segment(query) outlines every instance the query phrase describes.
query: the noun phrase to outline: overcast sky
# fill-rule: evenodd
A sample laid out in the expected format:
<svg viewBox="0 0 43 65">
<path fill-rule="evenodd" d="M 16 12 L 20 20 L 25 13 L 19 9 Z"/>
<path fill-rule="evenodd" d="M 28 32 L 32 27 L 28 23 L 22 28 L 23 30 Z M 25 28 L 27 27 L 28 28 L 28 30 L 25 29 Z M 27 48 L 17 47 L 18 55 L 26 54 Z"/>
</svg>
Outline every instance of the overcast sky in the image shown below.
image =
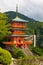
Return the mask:
<svg viewBox="0 0 43 65">
<path fill-rule="evenodd" d="M 43 21 L 43 0 L 0 0 L 0 10 L 1 12 L 10 11 L 16 11 L 16 4 L 18 4 L 18 7 L 19 13 L 23 14 L 31 18 L 38 20 Z"/>
</svg>

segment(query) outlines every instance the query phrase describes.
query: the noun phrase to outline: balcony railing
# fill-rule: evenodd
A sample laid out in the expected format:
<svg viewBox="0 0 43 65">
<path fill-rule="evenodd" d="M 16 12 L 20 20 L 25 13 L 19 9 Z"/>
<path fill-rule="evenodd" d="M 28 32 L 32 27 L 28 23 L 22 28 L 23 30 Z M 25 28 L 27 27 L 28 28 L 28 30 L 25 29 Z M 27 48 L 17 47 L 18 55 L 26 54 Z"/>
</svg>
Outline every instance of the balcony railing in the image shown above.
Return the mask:
<svg viewBox="0 0 43 65">
<path fill-rule="evenodd" d="M 22 44 L 32 44 L 32 41 L 26 41 L 22 42 L 21 43 L 19 42 L 3 42 L 3 44 L 10 45 L 15 44 L 19 44 L 17 45 Z"/>
<path fill-rule="evenodd" d="M 21 35 L 26 34 L 24 32 L 20 31 L 14 31 L 16 32 L 12 32 L 12 34 L 19 34 L 17 35 L 23 34 Z"/>
<path fill-rule="evenodd" d="M 16 26 L 12 25 L 13 28 L 26 28 L 26 26 L 19 26 L 21 25 L 18 26 L 14 25 Z"/>
</svg>

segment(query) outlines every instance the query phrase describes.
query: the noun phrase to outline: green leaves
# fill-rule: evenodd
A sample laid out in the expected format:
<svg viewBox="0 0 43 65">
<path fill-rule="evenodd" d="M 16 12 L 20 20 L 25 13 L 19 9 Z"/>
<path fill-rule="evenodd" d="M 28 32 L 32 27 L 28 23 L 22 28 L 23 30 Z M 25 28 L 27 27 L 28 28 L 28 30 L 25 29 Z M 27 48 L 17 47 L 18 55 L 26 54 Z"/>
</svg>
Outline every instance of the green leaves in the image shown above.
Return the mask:
<svg viewBox="0 0 43 65">
<path fill-rule="evenodd" d="M 43 56 L 43 49 L 39 48 L 40 47 L 36 47 L 31 50 L 37 55 L 42 56 Z"/>
<path fill-rule="evenodd" d="M 4 65 L 10 65 L 11 61 L 12 61 L 12 57 L 10 53 L 8 53 L 10 52 L 1 48 L 0 49 L 0 63 L 2 63 Z"/>
<path fill-rule="evenodd" d="M 10 24 L 8 22 L 8 18 L 6 14 L 0 13 L 0 39 L 4 39 L 2 38 L 9 34 L 10 30 L 9 32 L 10 26 Z"/>
<path fill-rule="evenodd" d="M 25 58 L 27 56 L 20 50 L 22 49 L 15 47 L 13 44 L 11 47 L 12 51 L 11 52 L 13 58 L 18 58 L 16 59 L 21 58 Z"/>
</svg>

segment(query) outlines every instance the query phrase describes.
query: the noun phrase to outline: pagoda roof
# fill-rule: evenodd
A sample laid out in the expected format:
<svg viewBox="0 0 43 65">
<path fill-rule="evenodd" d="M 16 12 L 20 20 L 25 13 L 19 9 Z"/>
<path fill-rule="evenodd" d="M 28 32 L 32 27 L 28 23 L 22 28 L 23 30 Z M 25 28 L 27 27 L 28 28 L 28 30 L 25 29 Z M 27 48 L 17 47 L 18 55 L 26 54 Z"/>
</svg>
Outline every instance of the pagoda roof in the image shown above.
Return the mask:
<svg viewBox="0 0 43 65">
<path fill-rule="evenodd" d="M 26 37 L 30 35 L 17 35 L 14 34 L 10 36 L 18 36 L 16 37 L 20 36 L 22 37 L 25 36 L 23 37 L 27 36 Z"/>
<path fill-rule="evenodd" d="M 15 18 L 11 20 L 13 21 L 17 22 L 15 21 L 20 22 L 29 22 L 26 20 L 22 19 L 18 17 Z"/>
<path fill-rule="evenodd" d="M 11 28 L 11 30 L 30 30 L 27 28 Z"/>
</svg>

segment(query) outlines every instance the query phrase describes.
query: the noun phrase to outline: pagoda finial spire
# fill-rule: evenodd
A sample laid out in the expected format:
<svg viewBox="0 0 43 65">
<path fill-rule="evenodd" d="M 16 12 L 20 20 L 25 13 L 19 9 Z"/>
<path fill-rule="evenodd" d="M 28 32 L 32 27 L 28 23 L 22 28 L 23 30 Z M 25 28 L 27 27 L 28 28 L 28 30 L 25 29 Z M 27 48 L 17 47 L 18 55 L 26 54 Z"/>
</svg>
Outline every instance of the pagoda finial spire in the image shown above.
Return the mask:
<svg viewBox="0 0 43 65">
<path fill-rule="evenodd" d="M 16 4 L 16 17 L 18 17 L 18 4 Z"/>
</svg>

